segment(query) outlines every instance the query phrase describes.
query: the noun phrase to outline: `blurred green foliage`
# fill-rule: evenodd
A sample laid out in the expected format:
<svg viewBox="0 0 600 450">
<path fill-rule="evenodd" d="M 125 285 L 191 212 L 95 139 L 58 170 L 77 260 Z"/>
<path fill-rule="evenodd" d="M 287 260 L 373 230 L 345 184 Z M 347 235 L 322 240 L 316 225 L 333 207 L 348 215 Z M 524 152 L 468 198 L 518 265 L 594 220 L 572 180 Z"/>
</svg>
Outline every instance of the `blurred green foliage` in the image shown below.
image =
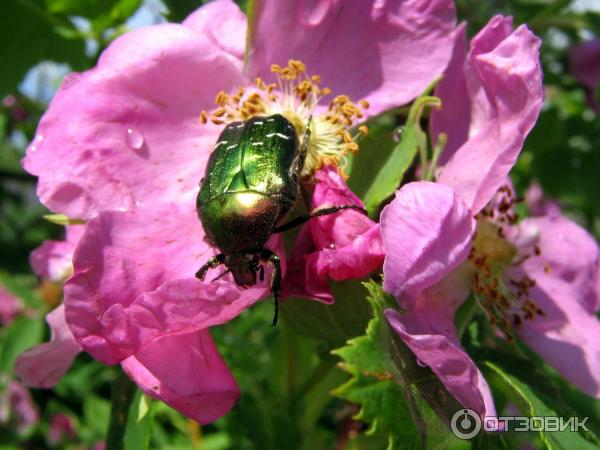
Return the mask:
<svg viewBox="0 0 600 450">
<path fill-rule="evenodd" d="M 356 282 L 337 286 L 335 306 L 293 299 L 282 306 L 283 322 L 278 330 L 268 326 L 272 311 L 268 302 L 262 302 L 235 321 L 214 329 L 214 337 L 239 382 L 243 396 L 230 415 L 203 428 L 163 404 L 151 401 L 137 393 L 129 413 L 127 448 L 194 449 L 379 449 L 387 447 L 390 423 L 364 424 L 353 419 L 364 399 L 380 396 L 401 400 L 403 395 L 395 386 L 364 375 L 351 366 L 358 359 L 369 360 L 369 351 L 377 352 L 381 296 L 371 285 L 371 300 L 376 313 L 368 335 L 362 337 L 373 312 L 364 300 L 365 288 Z M 0 243 L 0 283 L 20 298 L 32 312 L 0 331 L 0 371 L 9 375 L 18 352 L 49 337 L 42 318 L 61 298 L 50 301 L 29 269 L 28 254 L 46 239 L 61 237 L 62 229 L 40 218 L 46 211 L 35 197 L 35 179 L 23 171 L 19 163 L 62 73 L 46 62 L 67 64 L 68 70 L 80 71 L 92 67 L 108 44 L 131 26 L 131 18 L 143 8 L 156 20 L 180 21 L 204 2 L 200 0 L 165 0 L 161 3 L 138 0 L 2 0 L 0 18 L 0 100 Z M 547 100 L 538 124 L 530 135 L 512 177 L 521 193 L 537 179 L 546 193 L 561 202 L 565 210 L 600 237 L 600 183 L 600 119 L 587 105 L 584 92 L 568 70 L 569 48 L 593 35 L 600 36 L 600 12 L 587 9 L 575 9 L 573 0 L 457 0 L 459 19 L 468 21 L 469 35 L 475 34 L 495 13 L 514 15 L 516 24 L 527 23 L 543 40 L 542 52 Z M 11 425 L 0 428 L 0 449 L 88 449 L 105 438 L 110 418 L 110 385 L 119 373 L 118 367 L 105 367 L 83 354 L 55 389 L 31 391 L 43 420 L 24 435 L 17 434 Z M 567 415 L 576 411 L 591 416 L 594 433 L 599 433 L 600 405 L 569 386 L 525 348 L 521 359 L 482 351 L 474 337 L 469 348 L 502 396 L 497 404 L 515 404 L 524 413 L 542 413 L 551 410 Z M 355 166 L 350 184 L 358 195 L 366 196 L 372 183 L 364 184 L 372 164 L 381 166 L 393 158 L 394 130 L 406 111 L 398 111 L 375 121 L 363 146 L 371 162 Z M 597 444 L 596 436 L 566 436 L 573 441 L 547 443 L 548 436 L 508 436 L 506 440 L 511 447 L 528 442 L 551 448 L 581 448 Z M 74 420 L 78 435 L 53 446 L 47 439 L 51 415 L 61 412 Z M 408 448 L 420 439 L 412 430 L 402 430 L 400 435 L 391 434 L 397 448 Z M 485 436 L 475 445 L 481 448 L 506 448 L 505 441 Z M 396 373 L 398 361 L 377 361 L 380 369 Z M 366 409 L 360 417 L 371 423 L 378 411 Z M 329 352 L 344 346 L 336 353 L 345 360 L 344 372 L 337 366 L 341 359 Z M 398 407 L 393 416 L 412 413 L 409 409 Z M 475 323 L 468 331 L 475 334 L 482 325 Z M 330 391 L 344 384 L 335 398 Z M 389 152 L 367 152 L 384 146 Z"/>
</svg>

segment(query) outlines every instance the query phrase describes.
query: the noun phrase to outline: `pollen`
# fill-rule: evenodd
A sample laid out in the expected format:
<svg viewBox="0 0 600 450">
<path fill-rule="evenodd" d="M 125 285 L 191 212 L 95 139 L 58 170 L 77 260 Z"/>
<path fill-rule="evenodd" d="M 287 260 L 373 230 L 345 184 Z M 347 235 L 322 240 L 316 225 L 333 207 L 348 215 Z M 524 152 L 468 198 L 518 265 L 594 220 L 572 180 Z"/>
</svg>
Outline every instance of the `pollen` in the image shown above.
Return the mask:
<svg viewBox="0 0 600 450">
<path fill-rule="evenodd" d="M 347 155 L 358 153 L 359 147 L 356 140 L 362 135 L 367 135 L 369 129 L 364 125 L 358 126 L 352 135 L 353 126 L 364 118 L 364 111 L 370 106 L 366 100 L 360 100 L 355 103 L 346 95 L 336 95 L 326 104 L 323 98 L 332 96 L 332 90 L 322 86 L 321 76 L 308 74 L 305 64 L 297 60 L 289 60 L 287 66 L 271 65 L 271 71 L 275 77 L 275 83 L 267 83 L 261 78 L 256 78 L 252 87 L 240 87 L 233 93 L 218 92 L 215 101 L 217 108 L 211 112 L 201 111 L 200 122 L 220 125 L 238 121 L 245 121 L 255 116 L 283 115 L 294 127 L 300 140 L 309 135 L 305 161 L 301 176 L 310 180 L 316 171 L 325 165 L 336 165 L 342 174 L 347 163 Z M 310 133 L 305 133 L 310 126 Z"/>
<path fill-rule="evenodd" d="M 478 223 L 469 259 L 476 269 L 473 284 L 473 289 L 476 300 L 487 316 L 490 323 L 500 331 L 510 343 L 514 340 L 513 329 L 520 327 L 525 320 L 533 320 L 538 316 L 545 316 L 544 312 L 531 297 L 531 291 L 536 285 L 536 281 L 525 275 L 514 275 L 521 272 L 513 270 L 532 257 L 541 257 L 541 249 L 535 244 L 532 253 L 521 253 L 514 244 L 506 238 L 518 220 L 518 216 L 514 211 L 514 206 L 523 200 L 514 196 L 509 186 L 502 186 L 492 201 L 476 216 Z"/>
</svg>

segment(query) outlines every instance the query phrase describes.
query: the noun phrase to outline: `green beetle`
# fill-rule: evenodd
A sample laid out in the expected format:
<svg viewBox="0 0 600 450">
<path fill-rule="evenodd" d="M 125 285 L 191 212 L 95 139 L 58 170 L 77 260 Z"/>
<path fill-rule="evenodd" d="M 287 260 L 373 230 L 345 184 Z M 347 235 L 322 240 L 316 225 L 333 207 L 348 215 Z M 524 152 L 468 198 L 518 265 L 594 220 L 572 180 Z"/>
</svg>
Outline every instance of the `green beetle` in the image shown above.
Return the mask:
<svg viewBox="0 0 600 450">
<path fill-rule="evenodd" d="M 312 217 L 333 213 L 346 208 L 364 209 L 353 204 L 320 209 L 309 215 L 301 216 L 284 225 L 277 225 L 294 206 L 299 186 L 299 175 L 303 166 L 310 136 L 310 120 L 301 143 L 293 126 L 283 115 L 277 114 L 265 117 L 254 117 L 244 122 L 235 122 L 228 124 L 220 135 L 208 162 L 197 199 L 197 211 L 208 241 L 222 252 L 210 259 L 196 272 L 196 277 L 203 280 L 208 270 L 223 264 L 228 268 L 224 273 L 231 272 L 236 283 L 241 286 L 253 286 L 256 282 L 256 273 L 264 280 L 264 268 L 261 263 L 271 263 L 273 267 L 271 290 L 274 296 L 275 306 L 273 325 L 277 323 L 279 294 L 281 283 L 280 259 L 275 253 L 264 247 L 272 234 L 284 231 L 305 222 Z"/>
</svg>

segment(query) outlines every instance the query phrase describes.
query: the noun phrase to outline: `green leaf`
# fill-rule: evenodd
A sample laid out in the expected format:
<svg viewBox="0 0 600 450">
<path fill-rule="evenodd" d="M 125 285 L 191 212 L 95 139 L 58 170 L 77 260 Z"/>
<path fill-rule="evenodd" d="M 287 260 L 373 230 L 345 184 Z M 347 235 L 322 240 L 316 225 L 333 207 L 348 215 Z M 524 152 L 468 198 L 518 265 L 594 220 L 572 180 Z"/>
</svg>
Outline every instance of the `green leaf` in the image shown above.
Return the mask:
<svg viewBox="0 0 600 450">
<path fill-rule="evenodd" d="M 380 286 L 373 282 L 364 284 L 370 292 L 369 299 L 374 315 L 367 328 L 366 334 L 348 341 L 348 345 L 334 351 L 344 361 L 339 365 L 352 375 L 352 379 L 332 392 L 337 396 L 360 405 L 361 409 L 355 418 L 372 424 L 368 432 L 387 435 L 388 439 L 388 450 L 423 448 L 469 448 L 469 443 L 458 440 L 450 433 L 447 424 L 450 416 L 461 407 L 448 393 L 429 369 L 418 366 L 415 357 L 393 333 L 382 311 L 394 300 L 384 294 Z M 443 421 L 433 410 L 442 412 Z M 433 406 L 424 400 L 427 399 Z"/>
<path fill-rule="evenodd" d="M 80 219 L 71 219 L 67 216 L 63 214 L 47 214 L 42 217 L 51 223 L 63 226 L 79 224 L 85 224 L 87 221 Z"/>
<path fill-rule="evenodd" d="M 97 31 L 103 31 L 107 29 L 123 23 L 140 7 L 142 0 L 45 0 L 49 13 L 56 15 L 85 17 L 91 21 L 93 29 Z"/>
<path fill-rule="evenodd" d="M 43 320 L 26 317 L 20 317 L 13 321 L 6 331 L 0 344 L 0 372 L 7 372 L 11 370 L 14 364 L 15 359 L 24 351 L 41 342 L 44 331 L 44 324 Z"/>
<path fill-rule="evenodd" d="M 209 0 L 163 0 L 163 2 L 168 9 L 167 17 L 170 21 L 177 22 L 181 22 L 192 12 L 199 7 L 206 3 Z"/>
<path fill-rule="evenodd" d="M 0 59 L 3 63 L 3 68 L 0 72 L 0 97 L 17 90 L 18 83 L 22 80 L 28 69 L 43 60 L 50 60 L 67 63 L 76 70 L 81 70 L 88 67 L 89 61 L 85 53 L 84 40 L 78 38 L 72 39 L 65 36 L 75 36 L 79 33 L 67 17 L 54 16 L 47 11 L 42 0 L 8 0 L 2 3 L 2 13 L 0 17 L 0 41 L 4 43 L 0 48 Z"/>
<path fill-rule="evenodd" d="M 145 396 L 141 391 L 137 390 L 136 394 L 129 411 L 124 439 L 125 441 L 125 450 L 145 450 L 149 448 L 151 442 L 153 418 L 154 401 Z"/>
<path fill-rule="evenodd" d="M 110 402 L 102 398 L 95 395 L 88 395 L 85 399 L 83 405 L 83 416 L 85 424 L 97 434 L 102 436 L 106 435 L 110 417 Z"/>
<path fill-rule="evenodd" d="M 411 166 L 416 155 L 420 152 L 421 163 L 424 163 L 427 156 L 427 137 L 421 128 L 420 121 L 425 109 L 431 107 L 438 107 L 442 104 L 438 98 L 426 95 L 435 86 L 436 80 L 411 106 L 406 124 L 402 129 L 400 140 L 378 170 L 369 164 L 363 164 L 377 175 L 373 178 L 366 176 L 372 181 L 363 194 L 365 205 L 371 217 L 377 217 L 381 206 L 399 187 L 407 171 Z M 380 150 L 366 147 L 371 152 Z M 360 162 L 360 153 L 356 160 Z M 360 176 L 368 175 L 364 173 Z"/>
<path fill-rule="evenodd" d="M 324 341 L 329 349 L 341 346 L 349 339 L 363 333 L 370 316 L 370 307 L 365 300 L 367 292 L 359 281 L 347 281 L 340 283 L 335 283 L 332 287 L 335 299 L 335 304 L 327 305 L 319 302 L 303 299 L 290 298 L 281 304 L 282 317 L 293 331 L 307 337 Z"/>
<path fill-rule="evenodd" d="M 37 286 L 37 280 L 35 276 L 25 275 L 19 275 L 0 271 L 0 285 L 4 286 L 8 291 L 23 301 L 25 305 L 34 308 L 39 308 L 43 306 L 43 303 L 34 290 Z"/>
<path fill-rule="evenodd" d="M 547 417 L 552 416 L 556 417 L 560 415 L 545 403 L 529 385 L 525 383 L 515 376 L 505 371 L 497 365 L 487 360 L 482 367 L 487 380 L 491 384 L 496 387 L 515 404 L 521 413 L 529 417 L 538 416 L 543 416 Z M 544 446 L 549 450 L 558 449 L 570 450 L 571 449 L 597 449 L 598 445 L 591 442 L 586 439 L 580 433 L 567 431 L 559 432 L 538 431 L 539 435 Z"/>
<path fill-rule="evenodd" d="M 397 127 L 397 116 L 391 112 L 374 118 L 367 122 L 368 130 L 368 135 L 361 137 L 359 141 L 360 151 L 355 155 L 349 155 L 348 159 L 349 163 L 345 170 L 349 176 L 348 185 L 354 193 L 364 200 L 365 193 L 372 187 L 374 180 L 374 176 L 383 166 L 390 157 L 398 143 L 394 141 L 394 136 L 399 136 L 395 130 Z"/>
</svg>

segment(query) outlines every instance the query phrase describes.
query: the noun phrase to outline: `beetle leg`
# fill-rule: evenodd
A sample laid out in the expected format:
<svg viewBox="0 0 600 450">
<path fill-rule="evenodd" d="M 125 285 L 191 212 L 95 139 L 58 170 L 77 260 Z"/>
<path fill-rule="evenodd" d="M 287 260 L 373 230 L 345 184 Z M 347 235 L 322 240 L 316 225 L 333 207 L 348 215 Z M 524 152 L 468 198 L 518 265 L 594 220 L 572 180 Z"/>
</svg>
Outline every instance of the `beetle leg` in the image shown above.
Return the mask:
<svg viewBox="0 0 600 450">
<path fill-rule="evenodd" d="M 225 262 L 225 257 L 222 253 L 212 257 L 196 272 L 195 277 L 203 281 L 209 269 L 212 269 L 217 267 Z"/>
<path fill-rule="evenodd" d="M 349 209 L 353 209 L 363 213 L 363 214 L 367 215 L 367 211 L 363 207 L 356 205 L 344 205 L 340 206 L 329 207 L 315 210 L 313 210 L 310 214 L 306 215 L 302 215 L 297 217 L 289 222 L 285 224 L 275 227 L 272 233 L 278 233 L 286 231 L 302 224 L 306 222 L 312 218 L 336 213 L 343 210 Z"/>
<path fill-rule="evenodd" d="M 274 315 L 273 319 L 272 326 L 276 325 L 278 320 L 279 306 L 279 295 L 281 284 L 281 275 L 280 258 L 272 251 L 267 249 L 263 249 L 261 253 L 261 260 L 271 263 L 273 267 L 273 272 L 271 280 L 271 291 L 274 297 Z"/>
<path fill-rule="evenodd" d="M 259 267 L 259 277 L 261 282 L 264 281 L 264 267 L 265 266 L 261 265 Z"/>
<path fill-rule="evenodd" d="M 231 269 L 227 269 L 220 274 L 211 280 L 211 282 L 217 281 L 218 280 L 227 274 L 231 272 Z"/>
</svg>

